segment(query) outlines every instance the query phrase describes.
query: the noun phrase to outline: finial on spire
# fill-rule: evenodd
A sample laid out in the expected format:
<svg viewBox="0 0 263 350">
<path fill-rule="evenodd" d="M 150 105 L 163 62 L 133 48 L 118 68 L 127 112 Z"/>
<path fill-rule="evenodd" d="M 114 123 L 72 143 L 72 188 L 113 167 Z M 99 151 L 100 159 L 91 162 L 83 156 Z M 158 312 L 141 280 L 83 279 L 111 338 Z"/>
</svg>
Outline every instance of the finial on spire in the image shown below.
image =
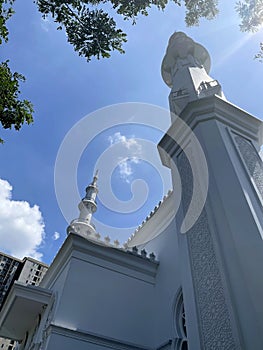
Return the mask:
<svg viewBox="0 0 263 350">
<path fill-rule="evenodd" d="M 98 169 L 97 169 L 94 175 L 92 183 L 93 186 L 97 186 L 98 174 Z"/>
</svg>

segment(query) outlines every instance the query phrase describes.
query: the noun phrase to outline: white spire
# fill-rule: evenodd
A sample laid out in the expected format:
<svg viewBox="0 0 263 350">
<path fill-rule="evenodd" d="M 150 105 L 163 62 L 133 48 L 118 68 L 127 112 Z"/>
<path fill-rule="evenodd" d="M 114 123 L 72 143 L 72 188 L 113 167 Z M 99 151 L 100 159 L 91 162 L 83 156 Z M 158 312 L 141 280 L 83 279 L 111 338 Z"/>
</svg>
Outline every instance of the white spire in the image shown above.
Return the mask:
<svg viewBox="0 0 263 350">
<path fill-rule="evenodd" d="M 67 234 L 74 233 L 78 234 L 86 238 L 91 235 L 95 235 L 96 231 L 95 226 L 91 223 L 92 215 L 96 212 L 97 208 L 96 198 L 98 191 L 97 183 L 98 177 L 98 169 L 93 178 L 92 182 L 86 189 L 86 195 L 81 201 L 78 206 L 80 213 L 78 219 L 73 220 L 70 224 L 67 229 Z"/>
</svg>

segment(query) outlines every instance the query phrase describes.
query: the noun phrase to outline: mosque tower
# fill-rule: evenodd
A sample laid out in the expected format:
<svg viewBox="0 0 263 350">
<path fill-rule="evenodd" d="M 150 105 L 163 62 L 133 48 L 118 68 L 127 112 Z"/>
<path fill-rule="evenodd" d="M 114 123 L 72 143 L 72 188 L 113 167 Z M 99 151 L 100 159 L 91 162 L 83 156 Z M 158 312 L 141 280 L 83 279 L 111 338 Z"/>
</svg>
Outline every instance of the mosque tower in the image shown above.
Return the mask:
<svg viewBox="0 0 263 350">
<path fill-rule="evenodd" d="M 263 350 L 263 280 L 262 276 L 263 256 L 263 164 L 258 152 L 262 142 L 262 121 L 227 101 L 218 82 L 209 76 L 210 58 L 206 49 L 179 31 L 171 36 L 162 67 L 162 75 L 166 84 L 171 87 L 170 101 L 172 120 L 172 125 L 158 145 L 163 164 L 172 169 L 174 191 L 178 190 L 178 171 L 180 175 L 182 195 L 180 207 L 176 217 L 183 293 L 185 302 L 186 326 L 188 331 L 189 349 L 197 350 L 210 349 L 224 350 L 246 349 Z M 200 205 L 203 201 L 203 205 L 200 211 Z"/>
<path fill-rule="evenodd" d="M 73 220 L 70 224 L 67 229 L 67 234 L 75 233 L 86 238 L 95 238 L 96 230 L 94 224 L 91 223 L 92 215 L 97 211 L 97 206 L 96 199 L 98 191 L 97 183 L 98 179 L 98 169 L 93 178 L 92 182 L 86 189 L 86 195 L 81 201 L 78 206 L 80 213 L 78 218 Z"/>
</svg>

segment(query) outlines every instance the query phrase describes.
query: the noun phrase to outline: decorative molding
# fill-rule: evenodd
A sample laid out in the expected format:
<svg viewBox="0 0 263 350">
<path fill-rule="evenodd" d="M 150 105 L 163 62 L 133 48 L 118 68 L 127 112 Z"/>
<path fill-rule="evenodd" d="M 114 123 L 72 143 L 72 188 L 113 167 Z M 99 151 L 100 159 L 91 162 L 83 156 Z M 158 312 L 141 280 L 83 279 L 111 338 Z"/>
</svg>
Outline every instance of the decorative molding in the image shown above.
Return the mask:
<svg viewBox="0 0 263 350">
<path fill-rule="evenodd" d="M 132 254 L 139 257 L 144 259 L 147 260 L 158 263 L 159 264 L 156 260 L 156 257 L 154 253 L 153 252 L 148 255 L 147 251 L 144 249 L 139 250 L 137 246 L 133 246 L 131 250 L 128 250 L 127 249 L 127 253 Z M 128 249 L 128 247 L 126 248 Z"/>
<path fill-rule="evenodd" d="M 170 348 L 174 350 L 181 350 L 184 342 L 187 344 L 187 349 L 188 347 L 187 333 L 186 326 L 186 320 L 184 306 L 182 288 L 180 287 L 175 296 L 174 304 L 173 308 L 172 321 L 175 338 L 171 341 L 171 346 Z"/>
<path fill-rule="evenodd" d="M 155 284 L 155 279 L 159 263 L 155 260 L 151 259 L 151 255 L 149 258 L 145 258 L 138 254 L 133 254 L 132 252 L 114 247 L 110 247 L 86 239 L 76 234 L 70 234 L 67 238 L 52 264 L 51 265 L 42 281 L 41 285 L 50 289 L 59 274 L 60 275 L 62 270 L 66 268 L 72 258 L 86 262 L 130 277 L 138 279 L 151 284 Z"/>
<path fill-rule="evenodd" d="M 187 232 L 186 237 L 188 244 L 194 291 L 195 295 L 197 312 L 199 320 L 200 338 L 203 350 L 223 350 L 227 349 L 236 350 L 241 348 L 236 343 L 231 324 L 229 311 L 226 302 L 225 291 L 223 285 L 210 231 L 206 211 L 204 209 L 194 226 Z M 192 197 L 192 177 L 191 168 L 187 158 L 184 153 L 181 153 L 178 162 L 178 167 L 181 175 L 182 183 L 182 203 L 184 212 L 186 212 Z"/>
<path fill-rule="evenodd" d="M 189 103 L 182 112 L 179 117 L 193 130 L 197 127 L 198 124 L 212 120 L 216 120 L 238 132 L 240 132 L 261 145 L 263 140 L 263 125 L 262 121 L 227 101 L 216 95 L 215 96 L 205 97 Z M 170 160 L 180 148 L 179 143 L 181 145 L 189 139 L 189 129 L 184 127 L 184 125 L 177 117 L 167 132 L 158 144 L 158 148 L 163 165 L 171 168 Z M 178 144 L 173 141 L 177 140 Z"/>
<path fill-rule="evenodd" d="M 175 214 L 174 203 L 173 191 L 171 189 L 157 205 L 153 210 L 142 223 L 135 231 L 128 240 L 126 244 L 126 248 L 130 248 L 134 246 L 138 246 L 142 248 L 144 244 L 152 240 L 165 230 L 170 224 L 174 218 Z"/>
<path fill-rule="evenodd" d="M 220 96 L 216 95 L 214 96 L 206 97 L 202 99 L 189 103 L 180 115 L 180 117 L 193 129 L 201 122 L 212 119 L 215 119 L 232 128 L 243 133 L 249 137 L 256 141 L 262 141 L 263 133 L 263 124 L 261 120 L 253 116 L 247 112 L 231 103 L 223 99 Z"/>
<path fill-rule="evenodd" d="M 159 209 L 167 199 L 167 198 L 171 196 L 173 192 L 172 190 L 169 190 L 167 194 L 162 198 L 155 207 L 145 219 L 141 224 L 141 225 L 138 226 L 135 231 L 128 240 L 130 242 L 138 233 L 141 229 L 152 217 Z"/>
<path fill-rule="evenodd" d="M 101 335 L 77 329 L 70 329 L 63 326 L 54 324 L 50 324 L 48 331 L 49 336 L 52 334 L 58 334 L 58 335 L 78 340 L 81 340 L 87 343 L 94 344 L 98 346 L 105 347 L 106 349 L 125 350 L 155 350 L 145 346 L 122 341 Z"/>
<path fill-rule="evenodd" d="M 263 164 L 261 159 L 258 153 L 252 143 L 248 140 L 240 135 L 234 134 L 234 136 L 235 142 L 240 152 L 242 158 L 251 178 L 252 178 L 260 196 L 263 201 Z"/>
<path fill-rule="evenodd" d="M 107 349 L 124 350 L 165 350 L 172 349 L 175 343 L 176 343 L 176 339 L 169 339 L 160 345 L 156 347 L 148 347 L 140 344 L 136 344 L 119 340 L 102 335 L 78 329 L 71 329 L 67 327 L 60 325 L 50 323 L 47 329 L 47 338 L 54 334 L 82 341 L 99 346 L 104 347 Z"/>
<path fill-rule="evenodd" d="M 173 325 L 176 336 L 176 338 L 184 340 L 187 340 L 186 321 L 183 298 L 182 288 L 180 287 L 179 291 L 176 294 L 174 306 L 173 317 Z"/>
</svg>

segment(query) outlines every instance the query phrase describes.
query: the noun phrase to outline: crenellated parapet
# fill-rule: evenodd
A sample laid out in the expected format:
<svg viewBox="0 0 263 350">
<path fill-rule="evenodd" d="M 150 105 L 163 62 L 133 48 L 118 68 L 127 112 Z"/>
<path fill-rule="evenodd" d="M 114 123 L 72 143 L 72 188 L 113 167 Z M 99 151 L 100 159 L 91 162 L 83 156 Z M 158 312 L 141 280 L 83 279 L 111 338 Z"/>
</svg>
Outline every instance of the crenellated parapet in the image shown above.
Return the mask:
<svg viewBox="0 0 263 350">
<path fill-rule="evenodd" d="M 148 224 L 149 220 L 154 219 L 155 215 L 156 214 L 161 210 L 164 204 L 168 204 L 167 203 L 168 200 L 169 204 L 170 207 L 171 197 L 174 191 L 170 190 L 169 190 L 167 194 L 163 197 L 149 214 L 143 221 L 136 229 L 133 233 L 128 239 L 126 243 L 127 248 L 128 247 L 133 247 L 133 242 L 135 245 L 139 245 L 143 243 L 143 240 L 141 236 L 141 233 Z M 156 228 L 156 224 L 153 228 L 152 226 L 150 231 L 154 233 L 154 227 Z M 173 212 L 171 209 L 170 212 L 173 216 Z M 153 238 L 157 235 L 153 234 L 152 238 Z M 168 218 L 167 220 L 167 224 L 169 222 Z"/>
</svg>

